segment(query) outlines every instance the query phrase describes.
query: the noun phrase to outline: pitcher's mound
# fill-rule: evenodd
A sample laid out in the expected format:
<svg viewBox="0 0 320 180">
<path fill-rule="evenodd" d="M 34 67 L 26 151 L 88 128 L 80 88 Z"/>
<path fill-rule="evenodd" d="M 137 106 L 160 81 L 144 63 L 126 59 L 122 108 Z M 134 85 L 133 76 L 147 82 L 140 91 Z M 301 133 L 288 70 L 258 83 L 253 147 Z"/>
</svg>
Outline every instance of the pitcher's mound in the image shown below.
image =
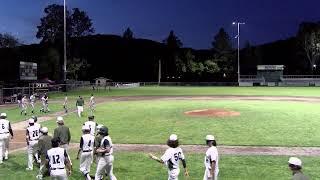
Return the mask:
<svg viewBox="0 0 320 180">
<path fill-rule="evenodd" d="M 196 117 L 198 116 L 201 117 L 224 117 L 239 116 L 240 114 L 240 112 L 237 112 L 224 109 L 198 109 L 200 110 L 195 110 L 184 112 L 185 115 Z"/>
</svg>

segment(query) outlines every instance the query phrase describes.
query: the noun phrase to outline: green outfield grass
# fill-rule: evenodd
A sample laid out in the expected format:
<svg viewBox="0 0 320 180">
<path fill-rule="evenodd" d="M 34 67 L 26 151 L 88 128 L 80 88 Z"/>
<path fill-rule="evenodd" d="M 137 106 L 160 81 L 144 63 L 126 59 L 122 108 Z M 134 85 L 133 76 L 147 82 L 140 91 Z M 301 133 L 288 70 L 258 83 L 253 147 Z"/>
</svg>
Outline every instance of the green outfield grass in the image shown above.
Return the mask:
<svg viewBox="0 0 320 180">
<path fill-rule="evenodd" d="M 7 119 L 10 120 L 11 123 L 13 123 L 21 121 L 28 119 L 33 115 L 37 116 L 38 117 L 42 116 L 47 115 L 50 113 L 54 113 L 59 111 L 63 111 L 62 103 L 50 103 L 49 106 L 50 112 L 48 113 L 40 113 L 41 106 L 40 103 L 37 103 L 35 109 L 34 114 L 31 113 L 31 109 L 29 106 L 27 112 L 27 116 L 23 115 L 20 114 L 21 111 L 19 107 L 18 109 L 18 105 L 17 105 L 13 107 L 2 107 L 0 108 L 0 112 L 5 112 L 7 115 Z"/>
<path fill-rule="evenodd" d="M 289 157 L 283 156 L 228 156 L 222 155 L 220 159 L 220 168 L 219 179 L 235 180 L 254 180 L 258 179 L 267 180 L 273 179 L 282 180 L 288 180 L 291 176 L 287 163 Z M 154 161 L 151 161 L 145 154 L 139 153 L 115 153 L 114 173 L 119 180 L 167 180 L 167 168 Z M 26 163 L 26 155 L 23 153 L 12 155 L 9 160 L 2 165 L 0 165 L 0 179 L 20 180 L 23 179 L 34 179 L 39 168 L 35 168 L 33 172 L 25 171 Z M 187 164 L 190 174 L 190 180 L 197 180 L 202 179 L 204 170 L 203 159 L 204 159 L 203 154 L 186 154 Z M 304 173 L 308 175 L 312 179 L 320 179 L 318 163 L 320 162 L 320 157 L 302 157 Z M 75 159 L 75 153 L 71 152 L 71 157 L 73 160 L 73 175 L 68 179 L 75 180 L 82 179 L 81 173 L 79 171 L 79 161 Z M 96 166 L 92 165 L 90 174 L 94 175 L 96 170 Z M 181 168 L 180 179 L 183 179 L 183 171 Z"/>
<path fill-rule="evenodd" d="M 96 116 L 97 122 L 108 126 L 112 137 L 115 143 L 140 143 L 153 144 L 164 143 L 170 134 L 174 133 L 178 134 L 183 144 L 204 144 L 203 139 L 207 133 L 213 134 L 217 137 L 218 144 L 231 145 L 285 146 L 319 146 L 320 142 L 320 123 L 319 119 L 320 115 L 320 104 L 296 102 L 258 101 L 210 100 L 212 101 L 198 100 L 191 101 L 181 100 L 176 101 L 154 100 L 151 101 L 108 102 L 97 107 Z M 235 117 L 215 118 L 201 117 L 187 117 L 182 113 L 186 111 L 206 108 L 221 108 L 240 112 L 242 115 Z M 72 138 L 72 142 L 78 142 L 81 132 L 81 127 L 86 118 L 77 118 L 75 113 L 65 116 L 65 124 L 71 128 Z M 52 132 L 56 125 L 55 121 L 44 122 L 44 125 L 49 127 Z"/>
<path fill-rule="evenodd" d="M 158 96 L 163 95 L 167 96 L 188 95 L 196 95 L 194 96 L 203 95 L 233 95 L 256 96 L 309 96 L 320 97 L 320 87 L 186 87 L 180 87 L 174 86 L 170 87 L 164 86 L 146 86 L 142 87 L 127 89 L 120 89 L 114 88 L 110 91 L 100 90 L 92 91 L 92 89 L 71 91 L 67 93 L 70 98 L 78 97 L 76 96 L 80 95 L 85 97 L 89 97 L 92 93 L 96 96 Z M 53 93 L 55 94 L 50 94 L 50 98 L 63 98 L 65 93 Z"/>
</svg>

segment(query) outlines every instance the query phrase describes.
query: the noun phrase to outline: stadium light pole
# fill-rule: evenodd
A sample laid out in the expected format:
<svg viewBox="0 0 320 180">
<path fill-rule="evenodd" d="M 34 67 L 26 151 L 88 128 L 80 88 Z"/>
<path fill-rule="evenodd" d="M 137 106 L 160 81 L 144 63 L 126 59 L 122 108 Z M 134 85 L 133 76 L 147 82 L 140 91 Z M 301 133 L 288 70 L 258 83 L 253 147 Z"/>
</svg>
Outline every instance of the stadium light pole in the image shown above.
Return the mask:
<svg viewBox="0 0 320 180">
<path fill-rule="evenodd" d="M 67 51 L 66 44 L 66 0 L 64 0 L 64 56 L 63 71 L 63 79 L 64 83 L 66 83 L 67 69 L 67 54 L 66 49 Z"/>
<path fill-rule="evenodd" d="M 237 49 L 238 53 L 237 56 L 238 56 L 237 58 L 238 68 L 237 72 L 238 76 L 238 84 L 240 87 L 240 25 L 245 25 L 245 23 L 243 22 L 234 22 L 231 24 L 236 25 L 237 25 L 237 34 L 236 39 L 237 37 L 238 51 Z"/>
</svg>

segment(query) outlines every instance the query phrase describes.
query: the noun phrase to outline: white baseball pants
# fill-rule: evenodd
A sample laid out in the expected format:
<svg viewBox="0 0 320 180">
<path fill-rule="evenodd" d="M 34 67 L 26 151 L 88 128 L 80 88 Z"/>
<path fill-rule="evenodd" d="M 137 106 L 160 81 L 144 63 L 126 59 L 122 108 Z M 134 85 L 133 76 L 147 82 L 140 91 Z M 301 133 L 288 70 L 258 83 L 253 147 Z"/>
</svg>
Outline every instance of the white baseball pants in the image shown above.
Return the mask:
<svg viewBox="0 0 320 180">
<path fill-rule="evenodd" d="M 33 169 L 33 156 L 35 152 L 34 151 L 35 147 L 38 143 L 38 140 L 33 140 L 35 141 L 29 141 L 29 144 L 27 148 L 27 152 L 28 160 L 27 165 L 29 169 Z M 36 153 L 35 155 L 38 161 L 38 154 Z"/>
<path fill-rule="evenodd" d="M 215 171 L 214 178 L 214 179 L 213 178 L 211 174 L 209 169 L 207 167 L 204 174 L 203 180 L 213 180 L 218 180 L 218 175 L 219 171 Z"/>
<path fill-rule="evenodd" d="M 93 160 L 93 153 L 92 151 L 90 152 L 82 152 L 80 158 L 80 171 L 85 175 L 89 173 L 90 172 L 90 168 Z"/>
<path fill-rule="evenodd" d="M 180 174 L 180 169 L 179 168 L 177 169 L 168 170 L 168 180 L 178 180 L 179 172 Z"/>
<path fill-rule="evenodd" d="M 103 174 L 106 172 L 109 177 L 110 180 L 117 180 L 113 173 L 113 165 L 114 157 L 111 155 L 107 156 L 104 156 L 99 159 L 99 163 L 98 163 L 96 172 L 95 176 L 95 180 L 101 180 L 103 178 Z"/>
<path fill-rule="evenodd" d="M 67 180 L 68 178 L 66 171 L 66 169 L 58 169 L 54 170 L 51 170 L 50 172 L 51 180 Z"/>
</svg>

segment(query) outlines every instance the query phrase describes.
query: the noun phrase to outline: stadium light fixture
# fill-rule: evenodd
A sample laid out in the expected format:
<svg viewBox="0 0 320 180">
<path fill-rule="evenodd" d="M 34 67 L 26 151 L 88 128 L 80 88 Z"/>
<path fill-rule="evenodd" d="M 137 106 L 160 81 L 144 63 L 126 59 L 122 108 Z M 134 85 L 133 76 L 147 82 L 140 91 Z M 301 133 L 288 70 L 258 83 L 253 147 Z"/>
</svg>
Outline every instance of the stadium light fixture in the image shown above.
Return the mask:
<svg viewBox="0 0 320 180">
<path fill-rule="evenodd" d="M 67 51 L 66 44 L 66 0 L 64 0 L 64 56 L 63 71 L 63 79 L 64 83 L 66 83 L 67 69 L 67 54 L 66 49 Z"/>
<path fill-rule="evenodd" d="M 234 38 L 237 38 L 238 50 L 237 49 L 238 53 L 237 57 L 238 61 L 237 59 L 238 63 L 238 72 L 237 70 L 238 78 L 238 84 L 240 87 L 240 25 L 245 25 L 245 22 L 234 22 L 231 24 L 236 25 L 237 25 L 237 36 Z"/>
</svg>

